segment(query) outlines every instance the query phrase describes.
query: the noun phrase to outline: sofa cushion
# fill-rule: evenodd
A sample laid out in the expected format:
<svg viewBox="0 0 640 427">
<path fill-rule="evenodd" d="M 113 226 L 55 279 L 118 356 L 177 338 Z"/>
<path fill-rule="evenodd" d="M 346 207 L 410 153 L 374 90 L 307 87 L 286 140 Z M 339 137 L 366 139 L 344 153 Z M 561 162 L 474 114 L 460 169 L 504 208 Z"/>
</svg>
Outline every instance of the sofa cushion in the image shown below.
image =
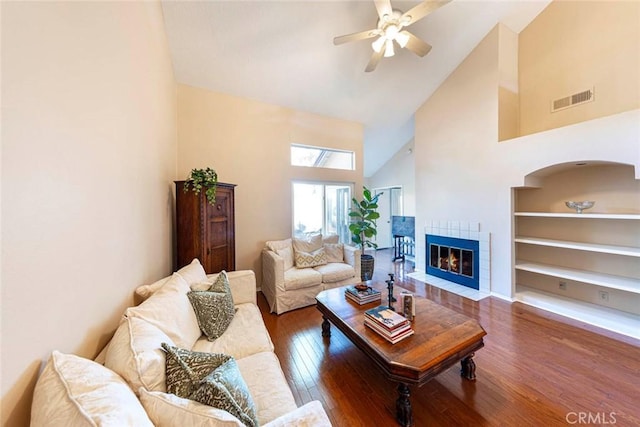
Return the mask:
<svg viewBox="0 0 640 427">
<path fill-rule="evenodd" d="M 161 348 L 161 342 L 174 343 L 162 330 L 152 324 L 136 317 L 126 317 L 117 329 L 107 349 L 105 359 L 105 366 L 122 376 L 129 384 L 133 390 L 137 390 L 141 387 L 152 390 L 166 391 L 165 372 L 165 356 Z"/>
<path fill-rule="evenodd" d="M 300 269 L 294 267 L 284 272 L 284 284 L 285 290 L 289 290 L 300 289 L 322 284 L 322 274 L 312 268 Z"/>
<path fill-rule="evenodd" d="M 309 253 L 322 248 L 323 243 L 321 234 L 311 234 L 304 237 L 294 238 L 292 240 L 292 244 L 294 252 L 294 259 L 297 252 L 305 252 Z"/>
<path fill-rule="evenodd" d="M 326 264 L 327 260 L 326 254 L 323 247 L 312 252 L 308 252 L 298 251 L 295 252 L 295 264 L 296 268 L 306 268 L 313 267 Z"/>
<path fill-rule="evenodd" d="M 272 352 L 262 352 L 241 359 L 237 359 L 237 363 L 241 373 L 247 385 L 256 406 L 258 420 L 261 425 L 273 420 L 287 413 L 296 409 L 296 403 L 291 390 L 283 373 L 277 356 Z"/>
<path fill-rule="evenodd" d="M 226 411 L 168 393 L 148 391 L 144 389 L 139 389 L 140 400 L 152 422 L 158 427 L 173 427 L 177 426 L 202 427 L 244 427 L 243 423 L 235 417 Z"/>
<path fill-rule="evenodd" d="M 147 285 L 142 285 L 135 289 L 135 294 L 139 296 L 142 301 L 146 300 L 158 290 L 167 282 L 171 279 L 171 276 L 167 276 L 162 278 L 151 284 Z"/>
<path fill-rule="evenodd" d="M 323 244 L 335 244 L 339 243 L 339 236 L 336 234 L 332 234 L 328 235 L 324 235 L 322 238 Z"/>
<path fill-rule="evenodd" d="M 344 262 L 344 245 L 341 243 L 325 243 L 324 248 L 326 255 L 327 259 L 327 263 L 339 262 L 338 263 Z"/>
<path fill-rule="evenodd" d="M 143 407 L 127 384 L 119 375 L 105 367 L 88 359 L 69 354 L 64 354 L 54 350 L 36 384 L 31 409 L 31 425 L 38 426 L 115 426 L 153 426 Z"/>
<path fill-rule="evenodd" d="M 262 427 L 307 427 L 311 426 L 316 427 L 331 427 L 332 425 L 320 401 L 315 400 L 307 403 L 293 411 L 291 411 L 267 423 L 262 425 Z"/>
<path fill-rule="evenodd" d="M 185 348 L 191 348 L 195 342 L 202 334 L 194 311 L 187 295 L 190 290 L 189 285 L 180 274 L 174 273 L 169 281 L 162 286 L 155 294 L 138 306 L 126 309 L 126 316 L 140 318 L 154 325 L 167 334 L 176 345 Z"/>
<path fill-rule="evenodd" d="M 289 238 L 287 239 L 275 241 L 268 241 L 264 244 L 268 249 L 274 252 L 276 252 L 281 249 L 287 248 L 292 248 L 292 240 L 293 239 Z"/>
<path fill-rule="evenodd" d="M 314 268 L 315 271 L 319 272 L 322 276 L 322 283 L 334 283 L 343 280 L 351 278 L 355 276 L 355 271 L 351 265 L 343 263 L 328 263 L 328 264 L 320 266 Z"/>
<path fill-rule="evenodd" d="M 294 263 L 293 250 L 291 246 L 288 247 L 276 250 L 276 254 L 280 256 L 283 259 L 284 263 L 284 270 L 287 270 L 293 267 Z"/>
<path fill-rule="evenodd" d="M 196 352 L 164 344 L 163 348 L 167 353 L 166 359 L 167 379 L 167 390 L 180 397 L 187 398 L 227 411 L 243 422 L 246 426 L 257 427 L 256 409 L 246 384 L 233 357 L 224 354 Z"/>
<path fill-rule="evenodd" d="M 268 352 L 273 351 L 274 347 L 264 323 L 259 309 L 256 305 L 247 303 L 236 306 L 236 312 L 232 321 L 226 331 L 218 338 L 213 341 L 209 341 L 203 336 L 193 345 L 192 350 L 197 351 L 214 353 L 223 353 L 233 356 L 237 359 L 245 357 L 256 353 L 265 351 Z"/>
</svg>

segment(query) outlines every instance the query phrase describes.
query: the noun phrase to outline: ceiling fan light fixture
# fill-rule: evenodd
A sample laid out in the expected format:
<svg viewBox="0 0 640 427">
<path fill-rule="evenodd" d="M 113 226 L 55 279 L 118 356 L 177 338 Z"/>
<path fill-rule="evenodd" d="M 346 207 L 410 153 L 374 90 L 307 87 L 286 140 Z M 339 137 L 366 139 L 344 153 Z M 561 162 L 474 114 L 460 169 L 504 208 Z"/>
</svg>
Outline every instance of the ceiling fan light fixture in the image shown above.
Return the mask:
<svg viewBox="0 0 640 427">
<path fill-rule="evenodd" d="M 395 54 L 393 46 L 393 40 L 387 40 L 386 43 L 385 48 L 384 57 L 391 57 Z"/>
<path fill-rule="evenodd" d="M 385 44 L 386 40 L 387 39 L 383 36 L 380 36 L 379 38 L 374 41 L 371 45 L 373 50 L 378 53 L 381 51 Z"/>
<path fill-rule="evenodd" d="M 395 39 L 397 35 L 398 35 L 400 30 L 399 27 L 393 24 L 389 24 L 384 30 L 384 34 L 385 36 L 388 40 L 392 40 Z"/>
<path fill-rule="evenodd" d="M 408 42 L 410 37 L 408 32 L 406 31 L 402 31 L 395 36 L 395 40 L 403 49 L 407 44 Z"/>
</svg>

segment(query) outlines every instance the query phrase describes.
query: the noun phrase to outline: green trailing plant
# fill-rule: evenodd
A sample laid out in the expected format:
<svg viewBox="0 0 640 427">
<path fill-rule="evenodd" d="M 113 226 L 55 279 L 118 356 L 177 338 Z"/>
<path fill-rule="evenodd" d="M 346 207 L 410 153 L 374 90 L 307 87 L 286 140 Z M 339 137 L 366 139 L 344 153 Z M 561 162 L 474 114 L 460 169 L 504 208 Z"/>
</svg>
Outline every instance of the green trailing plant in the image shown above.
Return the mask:
<svg viewBox="0 0 640 427">
<path fill-rule="evenodd" d="M 356 198 L 352 198 L 352 210 L 349 214 L 353 221 L 349 226 L 352 236 L 352 242 L 364 251 L 367 247 L 376 249 L 378 245 L 371 240 L 377 234 L 377 225 L 376 221 L 381 215 L 377 212 L 378 204 L 378 198 L 384 193 L 379 193 L 373 196 L 370 190 L 363 186 L 363 198 L 360 202 Z"/>
<path fill-rule="evenodd" d="M 198 194 L 200 193 L 203 187 L 206 188 L 206 197 L 209 203 L 213 205 L 215 202 L 216 194 L 216 190 L 218 179 L 216 171 L 213 169 L 208 167 L 204 169 L 192 169 L 184 184 L 184 192 L 191 190 Z"/>
</svg>

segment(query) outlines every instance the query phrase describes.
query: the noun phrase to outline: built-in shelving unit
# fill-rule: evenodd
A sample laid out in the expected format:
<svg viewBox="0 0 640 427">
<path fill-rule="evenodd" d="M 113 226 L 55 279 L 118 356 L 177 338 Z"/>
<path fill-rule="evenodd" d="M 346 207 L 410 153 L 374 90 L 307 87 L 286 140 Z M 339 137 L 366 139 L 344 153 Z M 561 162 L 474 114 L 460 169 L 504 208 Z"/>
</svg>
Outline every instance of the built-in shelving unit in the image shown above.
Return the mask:
<svg viewBox="0 0 640 427">
<path fill-rule="evenodd" d="M 514 298 L 519 301 L 625 334 L 640 338 L 640 211 L 639 196 L 640 186 L 631 166 L 618 164 L 600 165 L 595 164 L 585 168 L 568 165 L 554 173 L 537 177 L 537 188 L 516 188 L 513 217 L 514 273 L 515 281 Z M 600 212 L 563 212 L 565 200 L 596 200 L 596 207 Z M 616 213 L 606 213 L 609 209 Z"/>
</svg>

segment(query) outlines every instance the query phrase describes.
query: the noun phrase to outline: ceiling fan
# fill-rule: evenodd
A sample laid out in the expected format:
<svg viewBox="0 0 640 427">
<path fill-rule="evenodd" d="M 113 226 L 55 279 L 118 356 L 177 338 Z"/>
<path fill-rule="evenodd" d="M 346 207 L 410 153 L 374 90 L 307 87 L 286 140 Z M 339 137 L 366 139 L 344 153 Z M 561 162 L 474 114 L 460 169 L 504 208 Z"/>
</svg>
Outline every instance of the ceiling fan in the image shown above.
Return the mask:
<svg viewBox="0 0 640 427">
<path fill-rule="evenodd" d="M 376 29 L 335 37 L 333 41 L 335 45 L 378 37 L 372 44 L 373 53 L 365 71 L 370 72 L 374 70 L 383 56 L 390 57 L 394 55 L 394 42 L 402 48 L 406 48 L 417 55 L 423 58 L 433 47 L 404 29 L 452 0 L 435 1 L 431 0 L 424 1 L 406 12 L 392 8 L 390 0 L 373 0 L 379 17 Z"/>
</svg>

